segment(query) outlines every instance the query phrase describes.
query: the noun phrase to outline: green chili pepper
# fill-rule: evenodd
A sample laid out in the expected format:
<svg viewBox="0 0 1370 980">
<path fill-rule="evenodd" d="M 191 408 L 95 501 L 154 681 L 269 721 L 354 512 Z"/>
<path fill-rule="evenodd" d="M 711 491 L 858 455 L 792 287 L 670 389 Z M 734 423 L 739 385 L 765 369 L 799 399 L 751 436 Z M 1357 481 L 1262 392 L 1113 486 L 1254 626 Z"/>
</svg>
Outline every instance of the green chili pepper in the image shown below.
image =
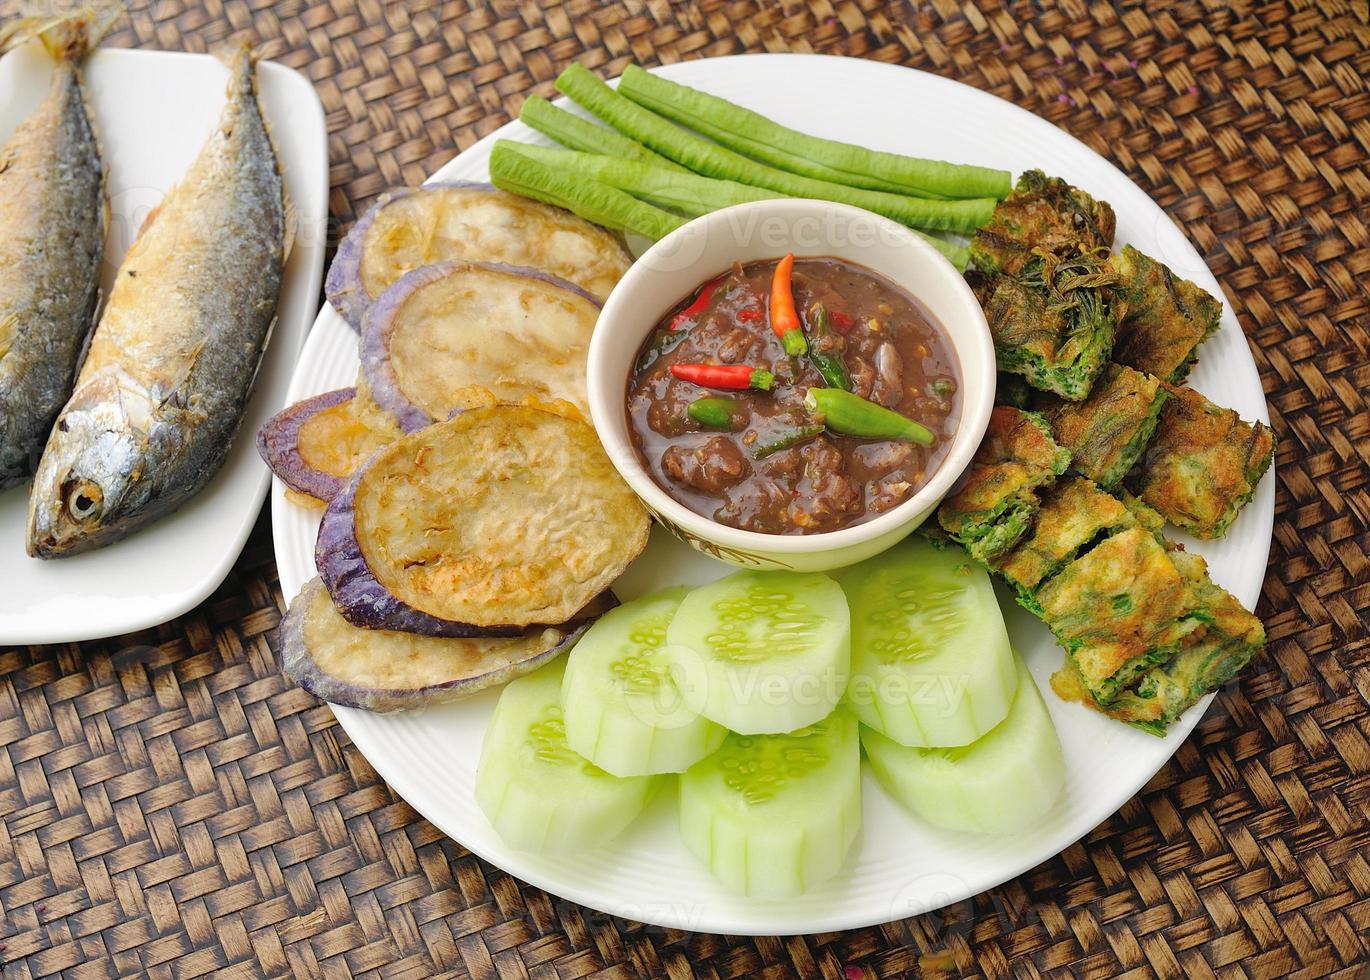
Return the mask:
<svg viewBox="0 0 1370 980">
<path fill-rule="evenodd" d="M 689 331 L 661 331 L 640 354 L 634 367 L 634 372 L 639 373 L 650 367 L 659 357 L 672 349 L 689 335 Z"/>
<path fill-rule="evenodd" d="M 733 415 L 738 406 L 734 399 L 718 396 L 698 398 L 687 406 L 687 416 L 705 427 L 728 430 L 736 429 L 733 419 Z"/>
<path fill-rule="evenodd" d="M 827 428 L 839 434 L 872 439 L 894 439 L 908 441 L 925 446 L 931 445 L 936 437 L 927 428 L 903 415 L 847 391 L 834 388 L 810 388 L 805 397 L 805 405 L 813 412 L 821 416 Z"/>
<path fill-rule="evenodd" d="M 774 438 L 765 442 L 758 442 L 751 447 L 751 455 L 756 459 L 761 459 L 773 454 L 793 447 L 803 442 L 822 434 L 825 426 L 819 424 L 804 426 L 785 432 Z"/>
<path fill-rule="evenodd" d="M 846 390 L 850 390 L 851 384 L 848 370 L 841 355 L 819 350 L 817 344 L 811 342 L 808 346 L 808 357 L 829 387 Z M 821 303 L 815 303 L 810 309 L 812 331 L 816 339 L 821 339 L 830 335 L 830 322 L 826 307 Z"/>
</svg>

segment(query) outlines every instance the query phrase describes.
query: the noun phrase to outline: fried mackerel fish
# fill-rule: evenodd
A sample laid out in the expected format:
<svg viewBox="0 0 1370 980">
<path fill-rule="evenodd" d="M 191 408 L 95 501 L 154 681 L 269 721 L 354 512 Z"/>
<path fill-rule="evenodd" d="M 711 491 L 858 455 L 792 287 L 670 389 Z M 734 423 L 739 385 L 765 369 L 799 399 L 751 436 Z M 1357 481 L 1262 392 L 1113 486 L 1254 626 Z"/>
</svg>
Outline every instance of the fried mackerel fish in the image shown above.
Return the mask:
<svg viewBox="0 0 1370 980">
<path fill-rule="evenodd" d="M 1264 648 L 1266 637 L 1261 621 L 1239 603 L 1232 595 L 1211 581 L 1203 557 L 1174 549 L 1169 553 L 1175 568 L 1185 582 L 1197 627 L 1184 638 L 1174 656 L 1142 673 L 1133 684 L 1117 692 L 1111 702 L 1103 704 L 1095 696 L 1078 665 L 1070 659 L 1051 678 L 1052 689 L 1065 700 L 1076 701 L 1160 737 L 1183 712 L 1236 675 Z"/>
<path fill-rule="evenodd" d="M 1161 411 L 1156 433 L 1142 459 L 1127 481 L 1132 491 L 1170 523 L 1204 539 L 1221 538 L 1248 500 L 1273 459 L 1275 444 L 1273 432 L 1264 423 L 1247 424 L 1235 411 L 1218 406 L 1194 390 L 1165 384 L 1169 397 Z"/>
<path fill-rule="evenodd" d="M 1144 452 L 1155 431 L 1169 393 L 1157 378 L 1118 364 L 1110 363 L 1105 366 L 1087 398 L 1079 402 L 1070 402 L 1050 397 L 1039 399 L 1038 406 L 1049 421 L 1056 440 L 1071 452 L 1071 468 L 1108 490 L 1120 483 Z"/>
<path fill-rule="evenodd" d="M 952 539 L 963 545 L 972 556 L 987 563 L 1008 550 L 1023 536 L 1040 505 L 1037 490 L 1053 483 L 1069 464 L 1069 454 L 1055 443 L 1045 420 L 1039 415 L 1009 406 L 994 407 L 986 434 L 960 487 L 941 503 L 937 521 Z"/>
<path fill-rule="evenodd" d="M 1217 299 L 1190 281 L 1177 278 L 1168 267 L 1126 244 L 1111 262 L 1119 277 L 1117 288 L 1124 312 L 1117 324 L 1113 358 L 1118 362 L 1173 383 L 1183 382 L 1196 360 L 1198 346 L 1218 329 L 1222 307 Z"/>
<path fill-rule="evenodd" d="M 60 17 L 28 16 L 0 27 L 0 54 L 37 37 L 56 62 L 46 96 L 0 148 L 0 310 L 0 489 L 23 482 L 35 465 L 56 416 L 68 398 L 98 302 L 100 268 L 106 231 L 104 174 L 98 139 L 87 109 L 81 63 L 122 7 L 105 1 Z"/>
<path fill-rule="evenodd" d="M 1043 251 L 1061 257 L 1093 253 L 1100 249 L 1106 252 L 1112 246 L 1116 225 L 1115 213 L 1107 202 L 1097 201 L 1087 193 L 1039 170 L 1028 170 L 1021 175 L 1009 196 L 997 205 L 990 220 L 977 231 L 970 245 L 971 260 L 981 272 L 1016 276 Z"/>
<path fill-rule="evenodd" d="M 1040 249 L 1014 276 L 970 274 L 966 277 L 984 310 L 1001 371 L 1022 375 L 1032 386 L 1075 402 L 1086 397 L 1106 362 L 1113 344 L 1116 309 L 1110 289 L 1116 278 L 1107 261 L 1097 253 L 1081 254 L 1065 259 Z"/>
</svg>

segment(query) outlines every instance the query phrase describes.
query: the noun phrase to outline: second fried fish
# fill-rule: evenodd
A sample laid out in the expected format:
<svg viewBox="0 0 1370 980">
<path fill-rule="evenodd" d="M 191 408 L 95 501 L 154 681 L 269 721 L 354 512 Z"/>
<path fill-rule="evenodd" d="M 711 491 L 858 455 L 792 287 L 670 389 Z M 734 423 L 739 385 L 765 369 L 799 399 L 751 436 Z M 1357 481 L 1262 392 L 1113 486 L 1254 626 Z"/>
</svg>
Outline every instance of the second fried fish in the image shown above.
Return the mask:
<svg viewBox="0 0 1370 980">
<path fill-rule="evenodd" d="M 27 546 L 30 554 L 48 559 L 86 550 L 117 540 L 172 511 L 202 489 L 220 467 L 238 427 L 275 315 L 285 260 L 286 212 L 281 174 L 257 96 L 255 66 L 246 47 L 233 58 L 227 103 L 219 124 L 186 175 L 148 219 L 124 260 L 71 397 L 61 412 L 39 464 L 30 500 Z"/>
</svg>

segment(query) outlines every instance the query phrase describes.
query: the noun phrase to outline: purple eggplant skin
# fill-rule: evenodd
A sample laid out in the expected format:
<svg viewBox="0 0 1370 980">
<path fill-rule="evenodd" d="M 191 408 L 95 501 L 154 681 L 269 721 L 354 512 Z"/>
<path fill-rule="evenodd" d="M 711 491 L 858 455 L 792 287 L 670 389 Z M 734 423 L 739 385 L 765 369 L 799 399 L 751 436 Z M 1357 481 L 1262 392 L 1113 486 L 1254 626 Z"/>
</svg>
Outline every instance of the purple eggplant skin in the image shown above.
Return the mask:
<svg viewBox="0 0 1370 980">
<path fill-rule="evenodd" d="M 380 211 L 391 202 L 414 194 L 423 188 L 396 188 L 383 193 L 353 226 L 340 243 L 327 273 L 324 288 L 326 298 L 347 323 L 360 332 L 364 315 L 371 301 L 362 284 L 360 271 L 365 237 Z M 447 187 L 469 187 L 476 189 L 495 191 L 494 185 L 485 182 L 467 181 L 444 181 L 423 185 L 428 189 Z"/>
<path fill-rule="evenodd" d="M 522 633 L 527 627 L 522 625 L 480 627 L 443 620 L 413 608 L 386 590 L 375 577 L 365 559 L 355 533 L 355 490 L 370 466 L 369 462 L 357 469 L 338 494 L 329 501 L 321 520 L 316 541 L 315 562 L 321 578 L 340 614 L 351 624 L 366 629 L 384 629 L 453 638 L 512 636 Z"/>
<path fill-rule="evenodd" d="M 517 636 L 533 625 L 560 625 L 543 624 L 478 626 L 442 619 L 413 608 L 389 592 L 377 581 L 367 564 L 355 534 L 355 487 L 370 465 L 369 460 L 351 476 L 340 492 L 330 499 L 320 523 L 315 550 L 316 568 L 338 611 L 352 625 L 367 629 L 391 630 L 439 637 L 464 638 Z M 590 621 L 619 604 L 619 600 L 610 589 L 591 600 L 574 618 L 573 622 Z"/>
<path fill-rule="evenodd" d="M 356 396 L 356 388 L 349 387 L 323 393 L 290 405 L 267 421 L 257 432 L 256 445 L 260 455 L 272 473 L 293 490 L 326 502 L 341 492 L 346 482 L 345 478 L 325 473 L 309 465 L 298 452 L 298 434 L 302 426 L 317 413 L 348 401 Z"/>
<path fill-rule="evenodd" d="M 318 577 L 305 584 L 283 618 L 280 627 L 282 670 L 304 689 L 328 703 L 383 713 L 457 700 L 505 683 L 537 668 L 569 650 L 590 626 L 590 620 L 584 621 L 554 645 L 524 660 L 481 673 L 455 676 L 445 682 L 410 688 L 373 688 L 361 687 L 327 672 L 320 667 L 306 641 L 304 628 L 309 609 L 324 587 Z"/>
<path fill-rule="evenodd" d="M 602 309 L 602 303 L 592 294 L 567 280 L 533 268 L 508 264 L 454 261 L 414 269 L 404 275 L 379 296 L 365 312 L 361 329 L 360 355 L 362 370 L 374 401 L 394 418 L 405 433 L 412 432 L 438 421 L 408 399 L 401 390 L 389 356 L 389 347 L 397 316 L 405 303 L 418 291 L 456 272 L 466 269 L 484 269 L 539 280 L 570 291 L 594 304 L 596 309 Z M 488 329 L 490 325 L 479 325 Z"/>
</svg>

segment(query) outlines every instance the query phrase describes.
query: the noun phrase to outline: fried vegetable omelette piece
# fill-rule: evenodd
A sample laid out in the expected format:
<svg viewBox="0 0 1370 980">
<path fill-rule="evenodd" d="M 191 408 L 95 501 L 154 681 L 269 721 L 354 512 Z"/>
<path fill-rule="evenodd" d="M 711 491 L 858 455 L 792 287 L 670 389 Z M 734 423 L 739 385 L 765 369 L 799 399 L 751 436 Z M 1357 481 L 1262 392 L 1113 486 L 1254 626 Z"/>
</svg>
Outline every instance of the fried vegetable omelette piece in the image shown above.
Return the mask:
<svg viewBox="0 0 1370 980">
<path fill-rule="evenodd" d="M 960 487 L 943 501 L 937 513 L 940 526 L 975 558 L 986 563 L 1011 548 L 1026 531 L 1039 505 L 1038 488 L 1052 484 L 1068 465 L 1069 456 L 1051 437 L 1049 426 L 1041 416 L 1008 406 L 994 407 L 986 434 Z"/>
<path fill-rule="evenodd" d="M 1021 174 L 1012 192 L 997 205 L 990 220 L 975 234 L 970 245 L 971 259 L 982 272 L 1017 275 L 1038 249 L 1061 257 L 1091 252 L 1101 248 L 1106 251 L 1112 246 L 1116 224 L 1114 212 L 1107 202 L 1096 200 L 1087 193 L 1039 170 L 1028 170 Z"/>
<path fill-rule="evenodd" d="M 1017 590 L 1020 604 L 1041 618 L 1043 612 L 1035 597 L 1038 587 L 1074 559 L 1082 549 L 1106 532 L 1137 526 L 1137 520 L 1122 502 L 1086 478 L 1069 476 L 1042 493 L 1042 500 L 1029 534 L 1012 550 L 991 563 L 992 569 Z"/>
<path fill-rule="evenodd" d="M 1001 372 L 996 377 L 995 405 L 1005 405 L 1026 410 L 1031 408 L 1034 391 L 1024 378 L 1019 375 Z"/>
<path fill-rule="evenodd" d="M 1074 402 L 1085 398 L 1108 359 L 1113 341 L 1116 310 L 1110 287 L 1117 279 L 1107 261 L 1094 253 L 1063 259 L 1043 251 L 1035 256 L 1015 276 L 971 274 L 967 278 L 983 308 L 991 332 L 1000 371 L 1021 375 L 1034 387 Z"/>
<path fill-rule="evenodd" d="M 1162 533 L 1166 520 L 1156 511 L 1123 487 L 1115 488 L 1112 492 L 1125 506 L 1139 525 L 1147 529 L 1162 543 L 1166 543 Z"/>
<path fill-rule="evenodd" d="M 1198 346 L 1217 330 L 1222 310 L 1220 301 L 1193 283 L 1176 277 L 1168 267 L 1126 244 L 1111 263 L 1119 276 L 1118 289 L 1125 311 L 1117 326 L 1113 358 L 1118 362 L 1174 383 L 1183 382 L 1196 360 Z"/>
<path fill-rule="evenodd" d="M 1073 469 L 1107 489 L 1114 487 L 1125 477 L 1146 448 L 1157 426 L 1163 404 L 1169 395 L 1157 378 L 1118 364 L 1108 363 L 1102 370 L 1087 398 L 1079 402 L 1070 402 L 1048 397 L 1042 400 L 1041 408 L 1051 424 L 1055 438 L 1071 452 Z"/>
<path fill-rule="evenodd" d="M 1039 589 L 1037 596 L 1046 623 L 1062 645 L 1094 699 L 1106 706 L 1141 673 L 1170 659 L 1186 636 L 1203 626 L 1189 589 L 1166 549 L 1148 529 L 1138 526 L 1112 536 L 1070 564 Z"/>
<path fill-rule="evenodd" d="M 1174 658 L 1145 672 L 1134 685 L 1118 694 L 1112 703 L 1104 707 L 1092 696 L 1077 665 L 1069 660 L 1051 679 L 1052 688 L 1062 699 L 1077 701 L 1113 717 L 1159 736 L 1187 709 L 1236 675 L 1265 645 L 1265 632 L 1260 620 L 1242 606 L 1230 593 L 1210 581 L 1205 561 L 1199 556 L 1177 551 L 1171 554 L 1177 569 L 1189 585 L 1191 597 L 1206 613 L 1202 628 L 1189 635 Z"/>
<path fill-rule="evenodd" d="M 1172 524 L 1206 540 L 1221 537 L 1250 498 L 1273 458 L 1276 443 L 1271 429 L 1259 421 L 1253 425 L 1242 420 L 1235 411 L 1215 405 L 1197 391 L 1166 384 L 1170 397 L 1163 406 L 1153 440 L 1127 482 L 1134 493 Z"/>
</svg>

